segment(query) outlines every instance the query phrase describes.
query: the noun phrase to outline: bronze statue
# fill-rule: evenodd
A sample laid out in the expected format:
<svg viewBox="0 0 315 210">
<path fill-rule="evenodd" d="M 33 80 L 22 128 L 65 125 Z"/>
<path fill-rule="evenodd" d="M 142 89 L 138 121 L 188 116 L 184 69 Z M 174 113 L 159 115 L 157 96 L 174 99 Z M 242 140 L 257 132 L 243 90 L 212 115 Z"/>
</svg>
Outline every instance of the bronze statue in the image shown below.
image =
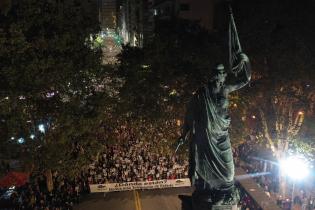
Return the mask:
<svg viewBox="0 0 315 210">
<path fill-rule="evenodd" d="M 214 75 L 208 83 L 196 91 L 187 107 L 187 110 L 181 136 L 179 140 L 179 145 L 183 144 L 186 139 L 190 139 L 190 166 L 189 175 L 195 188 L 193 199 L 198 206 L 202 200 L 212 205 L 237 204 L 237 194 L 234 188 L 234 167 L 232 150 L 229 135 L 230 120 L 228 110 L 229 103 L 228 98 L 230 93 L 243 87 L 248 84 L 251 78 L 250 64 L 247 56 L 243 53 L 239 43 L 233 18 L 232 13 L 230 13 L 230 69 L 231 73 L 227 73 L 224 68 L 223 64 L 216 65 L 214 69 Z M 228 75 L 232 77 L 232 80 L 227 80 Z M 194 207 L 194 209 L 204 209 L 201 207 Z"/>
</svg>

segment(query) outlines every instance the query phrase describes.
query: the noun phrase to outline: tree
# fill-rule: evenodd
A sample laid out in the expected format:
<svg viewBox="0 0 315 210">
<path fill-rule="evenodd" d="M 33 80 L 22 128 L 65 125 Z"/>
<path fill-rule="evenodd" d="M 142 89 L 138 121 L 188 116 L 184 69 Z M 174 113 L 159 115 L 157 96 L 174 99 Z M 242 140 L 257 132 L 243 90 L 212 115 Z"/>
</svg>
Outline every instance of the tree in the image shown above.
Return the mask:
<svg viewBox="0 0 315 210">
<path fill-rule="evenodd" d="M 0 85 L 1 90 L 0 94 L 1 142 L 7 146 L 3 151 L 13 154 L 12 150 L 6 150 L 10 146 L 25 150 L 25 154 L 36 155 L 41 161 L 42 167 L 54 168 L 58 166 L 67 167 L 73 166 L 79 168 L 80 162 L 76 158 L 86 158 L 90 152 L 97 146 L 95 136 L 103 115 L 103 108 L 109 96 L 103 91 L 98 91 L 100 85 L 103 81 L 106 69 L 101 66 L 101 50 L 92 47 L 94 37 L 99 31 L 98 17 L 95 1 L 82 1 L 74 0 L 60 1 L 56 0 L 48 1 L 24 0 L 20 1 L 13 1 L 7 13 L 2 13 L 0 19 L 0 41 L 1 45 L 0 54 Z M 20 139 L 21 146 L 15 142 Z M 81 153 L 78 157 L 73 153 Z M 72 164 L 63 164 L 70 161 Z"/>
<path fill-rule="evenodd" d="M 254 80 L 252 83 L 252 90 L 248 93 L 244 99 L 248 105 L 247 110 L 255 111 L 261 121 L 262 132 L 273 149 L 276 143 L 272 143 L 273 139 L 294 139 L 301 134 L 299 129 L 303 126 L 304 117 L 313 115 L 314 100 L 312 98 L 314 94 L 312 69 L 314 68 L 314 64 L 311 58 L 314 53 L 314 49 L 310 47 L 315 44 L 311 37 L 314 37 L 314 31 L 309 29 L 314 28 L 314 23 L 310 20 L 314 18 L 313 10 L 315 6 L 313 1 L 307 1 L 302 4 L 294 1 L 288 1 L 285 3 L 278 1 L 259 1 L 254 4 L 250 1 L 235 1 L 235 7 L 237 10 L 239 26 L 241 39 L 246 40 L 246 47 L 252 61 L 254 76 Z"/>
</svg>

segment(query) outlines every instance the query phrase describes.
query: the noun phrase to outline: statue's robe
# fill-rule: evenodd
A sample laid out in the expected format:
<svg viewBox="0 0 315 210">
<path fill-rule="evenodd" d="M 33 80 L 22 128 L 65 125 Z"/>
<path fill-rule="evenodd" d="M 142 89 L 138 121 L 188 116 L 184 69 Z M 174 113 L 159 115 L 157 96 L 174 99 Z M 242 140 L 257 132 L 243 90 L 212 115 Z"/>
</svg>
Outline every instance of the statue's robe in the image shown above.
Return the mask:
<svg viewBox="0 0 315 210">
<path fill-rule="evenodd" d="M 186 130 L 190 130 L 189 134 L 190 136 L 190 167 L 189 174 L 193 184 L 194 184 L 196 179 L 201 179 L 213 189 L 230 189 L 234 184 L 234 167 L 232 150 L 228 131 L 230 123 L 230 119 L 226 113 L 224 116 L 220 116 L 218 110 L 218 104 L 216 104 L 211 96 L 212 92 L 207 85 L 197 91 L 194 95 L 188 106 L 185 121 Z"/>
</svg>

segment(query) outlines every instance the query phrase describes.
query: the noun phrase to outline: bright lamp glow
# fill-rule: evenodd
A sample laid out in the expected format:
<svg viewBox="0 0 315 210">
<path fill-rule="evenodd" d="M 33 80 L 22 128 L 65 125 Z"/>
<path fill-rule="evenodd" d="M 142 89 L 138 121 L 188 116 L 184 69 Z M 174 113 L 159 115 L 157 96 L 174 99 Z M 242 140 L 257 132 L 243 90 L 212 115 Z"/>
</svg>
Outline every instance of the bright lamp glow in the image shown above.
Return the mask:
<svg viewBox="0 0 315 210">
<path fill-rule="evenodd" d="M 20 138 L 17 140 L 19 144 L 23 144 L 25 142 L 24 138 L 20 137 L 22 138 Z"/>
<path fill-rule="evenodd" d="M 45 133 L 45 128 L 43 124 L 39 124 L 41 125 L 38 125 L 38 128 L 40 132 Z"/>
<path fill-rule="evenodd" d="M 281 169 L 285 174 L 293 179 L 298 180 L 300 180 L 308 176 L 309 174 L 309 168 L 307 163 L 306 160 L 300 157 L 293 156 L 281 161 L 280 162 L 280 167 Z"/>
</svg>

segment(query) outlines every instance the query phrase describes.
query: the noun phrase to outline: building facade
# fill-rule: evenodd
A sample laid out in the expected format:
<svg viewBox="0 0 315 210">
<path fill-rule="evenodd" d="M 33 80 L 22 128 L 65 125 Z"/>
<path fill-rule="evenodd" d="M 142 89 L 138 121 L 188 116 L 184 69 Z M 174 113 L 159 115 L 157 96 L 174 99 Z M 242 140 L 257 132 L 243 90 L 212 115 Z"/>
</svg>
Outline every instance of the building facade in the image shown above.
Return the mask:
<svg viewBox="0 0 315 210">
<path fill-rule="evenodd" d="M 176 17 L 179 18 L 193 21 L 198 23 L 202 27 L 211 32 L 214 28 L 214 13 L 216 2 L 219 0 L 100 0 L 100 20 L 102 29 L 110 28 L 111 29 L 115 29 L 122 38 L 125 44 L 129 44 L 132 46 L 142 47 L 154 37 L 155 22 L 161 20 L 168 20 Z"/>
<path fill-rule="evenodd" d="M 105 31 L 107 29 L 115 29 L 117 26 L 117 0 L 98 0 L 99 16 L 99 20 L 101 28 L 101 30 Z"/>
<path fill-rule="evenodd" d="M 154 0 L 121 0 L 120 2 L 118 16 L 118 25 L 117 30 L 118 28 L 119 34 L 123 37 L 125 45 L 127 42 L 132 46 L 137 46 L 142 48 L 145 42 L 152 38 L 153 34 L 154 26 L 154 12 L 153 8 L 154 4 Z"/>
</svg>

